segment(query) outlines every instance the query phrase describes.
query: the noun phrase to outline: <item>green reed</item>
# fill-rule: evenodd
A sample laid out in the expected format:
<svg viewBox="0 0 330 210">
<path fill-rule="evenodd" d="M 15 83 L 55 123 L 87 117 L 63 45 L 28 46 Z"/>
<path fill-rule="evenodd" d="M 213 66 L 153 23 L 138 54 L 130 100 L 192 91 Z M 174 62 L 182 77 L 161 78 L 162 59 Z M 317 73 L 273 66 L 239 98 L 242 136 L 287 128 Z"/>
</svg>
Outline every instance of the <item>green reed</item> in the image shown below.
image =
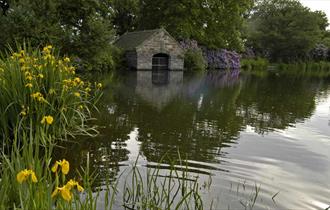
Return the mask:
<svg viewBox="0 0 330 210">
<path fill-rule="evenodd" d="M 203 203 L 199 191 L 200 187 L 197 177 L 192 177 L 188 171 L 187 165 L 183 165 L 181 159 L 177 165 L 176 162 L 170 160 L 170 164 L 168 166 L 168 170 L 161 170 L 162 164 L 161 165 L 162 159 L 159 164 L 154 168 L 149 168 L 144 172 L 135 164 L 128 173 L 124 182 L 123 197 L 123 206 L 127 209 L 203 209 Z"/>
</svg>

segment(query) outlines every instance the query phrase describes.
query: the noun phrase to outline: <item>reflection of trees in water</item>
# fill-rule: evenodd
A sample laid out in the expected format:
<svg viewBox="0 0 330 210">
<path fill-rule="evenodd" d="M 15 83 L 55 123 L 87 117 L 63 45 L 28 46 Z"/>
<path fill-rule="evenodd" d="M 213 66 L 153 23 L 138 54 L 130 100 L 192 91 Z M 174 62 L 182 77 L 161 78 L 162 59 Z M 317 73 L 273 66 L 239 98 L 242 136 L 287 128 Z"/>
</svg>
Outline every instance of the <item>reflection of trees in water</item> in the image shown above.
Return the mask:
<svg viewBox="0 0 330 210">
<path fill-rule="evenodd" d="M 66 158 L 71 163 L 71 168 L 75 168 L 79 169 L 81 166 L 86 167 L 87 154 L 90 154 L 90 168 L 92 173 L 94 171 L 98 174 L 96 186 L 101 182 L 115 179 L 119 172 L 120 163 L 124 161 L 128 160 L 129 151 L 127 150 L 125 141 L 128 139 L 128 135 L 134 127 L 129 115 L 130 112 L 134 112 L 134 98 L 126 97 L 121 97 L 121 91 L 112 92 L 112 91 L 105 95 L 99 105 L 100 112 L 93 115 L 97 118 L 98 129 L 100 133 L 97 137 L 93 138 L 87 137 L 79 137 L 75 143 L 66 143 L 65 149 L 58 149 L 55 155 L 59 158 Z M 125 107 L 121 105 L 125 103 Z"/>
<path fill-rule="evenodd" d="M 274 75 L 265 78 L 261 80 L 255 77 L 248 77 L 244 78 L 244 86 L 237 101 L 238 113 L 244 120 L 244 124 L 250 125 L 255 127 L 257 133 L 263 133 L 275 129 L 284 129 L 310 117 L 315 109 L 315 103 L 316 95 L 319 89 L 320 81 L 314 81 L 308 78 L 292 78 L 278 77 Z"/>
<path fill-rule="evenodd" d="M 92 169 L 96 169 L 100 176 L 100 180 L 117 175 L 121 162 L 128 160 L 130 152 L 127 147 L 126 142 L 131 131 L 138 127 L 138 141 L 141 142 L 140 151 L 150 161 L 158 162 L 164 154 L 168 152 L 173 160 L 177 158 L 177 149 L 179 149 L 183 157 L 192 161 L 211 162 L 220 162 L 219 156 L 225 155 L 220 149 L 232 145 L 239 136 L 240 132 L 248 125 L 255 127 L 256 132 L 263 133 L 273 129 L 284 129 L 311 116 L 315 106 L 315 100 L 319 90 L 328 90 L 327 82 L 323 83 L 318 80 L 305 79 L 301 78 L 297 79 L 272 76 L 260 79 L 252 76 L 247 77 L 243 76 L 239 78 L 237 74 L 219 74 L 219 72 L 213 72 L 206 75 L 198 76 L 183 80 L 176 77 L 176 83 L 172 86 L 181 88 L 169 88 L 169 92 L 157 95 L 153 89 L 152 83 L 139 86 L 136 75 L 131 77 L 128 82 L 119 84 L 114 90 L 107 90 L 101 102 L 98 123 L 101 127 L 99 137 L 91 139 L 79 140 L 79 144 L 72 144 L 61 157 L 66 157 L 77 167 L 85 164 L 85 156 L 89 152 L 91 156 Z M 196 162 L 190 162 L 188 166 L 206 169 L 206 166 L 202 166 Z M 167 88 L 166 84 L 155 90 Z M 146 96 L 151 92 L 154 97 Z M 166 99 L 160 99 L 163 95 Z"/>
<path fill-rule="evenodd" d="M 214 72 L 204 76 L 195 78 L 184 83 L 179 97 L 174 99 L 161 110 L 157 110 L 153 109 L 149 106 L 140 106 L 138 112 L 138 116 L 131 115 L 136 119 L 137 127 L 139 127 L 139 139 L 142 143 L 141 150 L 149 161 L 157 161 L 167 152 L 172 148 L 171 155 L 173 158 L 177 153 L 177 149 L 187 158 L 194 161 L 217 162 L 216 157 L 220 155 L 221 147 L 226 145 L 234 139 L 238 137 L 241 126 L 242 119 L 236 116 L 235 107 L 232 105 L 240 90 L 240 85 L 237 85 L 237 75 Z M 216 91 L 213 90 L 214 87 L 221 88 Z M 215 93 L 218 97 L 213 97 Z M 227 78 L 231 77 L 232 81 Z"/>
<path fill-rule="evenodd" d="M 70 163 L 70 168 L 74 170 L 75 169 L 85 168 L 87 164 L 87 155 L 89 155 L 90 165 L 90 172 L 96 172 L 97 176 L 97 180 L 96 185 L 103 181 L 113 181 L 119 171 L 120 164 L 119 163 L 128 159 L 128 152 L 125 147 L 125 143 L 111 141 L 107 138 L 103 138 L 101 136 L 96 138 L 88 138 L 82 137 L 82 139 L 79 139 L 77 143 L 68 143 L 65 145 L 65 149 L 59 149 L 55 152 L 55 156 L 59 159 L 63 158 L 67 159 Z M 74 172 L 69 174 L 75 176 Z"/>
<path fill-rule="evenodd" d="M 330 78 L 326 78 L 322 80 L 320 81 L 321 80 L 316 80 L 314 81 L 319 81 L 318 82 L 318 86 L 317 86 L 319 90 L 317 93 L 317 97 L 319 100 L 323 100 L 327 98 L 328 98 L 329 94 L 330 94 L 330 90 L 329 86 L 330 82 Z M 314 82 L 316 83 L 317 83 L 317 82 Z"/>
</svg>

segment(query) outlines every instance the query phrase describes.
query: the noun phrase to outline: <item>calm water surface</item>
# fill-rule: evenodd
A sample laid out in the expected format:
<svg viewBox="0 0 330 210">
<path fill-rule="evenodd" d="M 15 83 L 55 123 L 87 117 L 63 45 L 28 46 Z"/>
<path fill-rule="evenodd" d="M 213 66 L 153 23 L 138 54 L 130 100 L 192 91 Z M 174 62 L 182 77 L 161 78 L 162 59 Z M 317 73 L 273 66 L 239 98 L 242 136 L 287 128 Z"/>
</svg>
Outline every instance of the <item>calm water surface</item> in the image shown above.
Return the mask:
<svg viewBox="0 0 330 210">
<path fill-rule="evenodd" d="M 227 74 L 217 72 L 201 75 L 185 75 L 181 72 L 172 72 L 165 74 L 146 72 L 133 72 L 112 81 L 106 88 L 100 107 L 98 123 L 101 127 L 99 137 L 85 140 L 78 145 L 69 146 L 66 156 L 71 155 L 71 162 L 77 165 L 84 164 L 85 154 L 90 153 L 94 169 L 101 174 L 98 178 L 101 183 L 111 175 L 111 179 L 116 180 L 121 172 L 135 161 L 139 155 L 138 167 L 145 168 L 155 166 L 166 152 L 173 160 L 178 158 L 177 150 L 188 160 L 189 171 L 195 176 L 199 176 L 202 183 L 212 178 L 211 188 L 201 188 L 206 210 L 212 201 L 216 209 L 243 209 L 251 203 L 257 186 L 260 190 L 254 209 L 326 209 L 330 203 L 330 81 L 325 79 L 285 77 L 276 74 L 260 77 L 235 73 Z M 166 166 L 162 172 L 166 174 Z"/>
</svg>

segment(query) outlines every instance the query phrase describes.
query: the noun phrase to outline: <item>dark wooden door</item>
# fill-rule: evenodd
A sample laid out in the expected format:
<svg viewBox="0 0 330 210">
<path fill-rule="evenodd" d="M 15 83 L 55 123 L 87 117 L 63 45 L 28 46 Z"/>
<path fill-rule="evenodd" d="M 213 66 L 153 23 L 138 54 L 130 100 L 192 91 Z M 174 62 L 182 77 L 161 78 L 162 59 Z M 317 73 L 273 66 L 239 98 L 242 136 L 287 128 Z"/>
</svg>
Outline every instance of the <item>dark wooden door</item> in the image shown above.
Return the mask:
<svg viewBox="0 0 330 210">
<path fill-rule="evenodd" d="M 168 70 L 169 68 L 169 56 L 165 54 L 157 54 L 153 56 L 152 61 L 152 69 L 155 70 Z"/>
</svg>

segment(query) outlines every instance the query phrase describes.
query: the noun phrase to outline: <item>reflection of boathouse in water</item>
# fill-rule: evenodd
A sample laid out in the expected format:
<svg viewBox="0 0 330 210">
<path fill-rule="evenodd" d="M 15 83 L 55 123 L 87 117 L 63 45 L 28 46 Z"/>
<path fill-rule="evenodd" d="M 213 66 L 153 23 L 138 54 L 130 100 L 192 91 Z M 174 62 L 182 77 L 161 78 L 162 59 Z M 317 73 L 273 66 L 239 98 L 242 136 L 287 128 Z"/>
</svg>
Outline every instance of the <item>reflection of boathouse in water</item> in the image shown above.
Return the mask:
<svg viewBox="0 0 330 210">
<path fill-rule="evenodd" d="M 129 86 L 134 85 L 134 92 L 150 105 L 157 108 L 158 110 L 162 109 L 172 102 L 175 98 L 182 97 L 195 97 L 199 93 L 202 95 L 207 94 L 208 91 L 213 88 L 224 88 L 239 85 L 239 71 L 237 72 L 234 71 L 228 72 L 213 71 L 206 74 L 195 77 L 195 79 L 188 81 L 184 81 L 184 75 L 183 71 L 137 71 L 133 72 L 130 72 L 129 80 L 127 80 Z"/>
<path fill-rule="evenodd" d="M 177 96 L 181 93 L 183 85 L 183 71 L 136 71 L 136 83 L 135 92 L 146 101 L 159 109 L 163 108 L 169 103 Z"/>
<path fill-rule="evenodd" d="M 125 51 L 125 57 L 129 68 L 139 70 L 183 70 L 184 66 L 184 52 L 179 43 L 164 29 L 158 29 L 154 30 L 150 30 L 131 32 L 125 34 L 120 37 L 114 44 Z"/>
</svg>

